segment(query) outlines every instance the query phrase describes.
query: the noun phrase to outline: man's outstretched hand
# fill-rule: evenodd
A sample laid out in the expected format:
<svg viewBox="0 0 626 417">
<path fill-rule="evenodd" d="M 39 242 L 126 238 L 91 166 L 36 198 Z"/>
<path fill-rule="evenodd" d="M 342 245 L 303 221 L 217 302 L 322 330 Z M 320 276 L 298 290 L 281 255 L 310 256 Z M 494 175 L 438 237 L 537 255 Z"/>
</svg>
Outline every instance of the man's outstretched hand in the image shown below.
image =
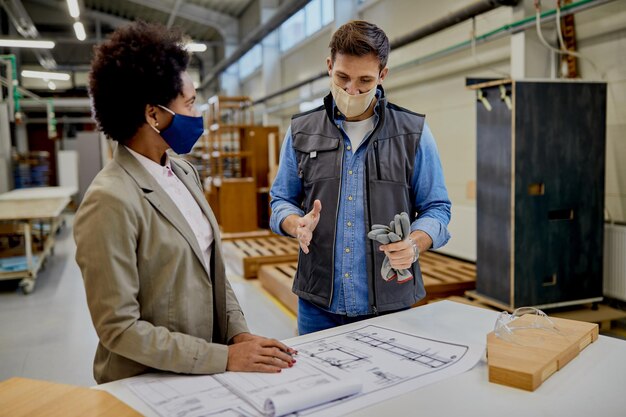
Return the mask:
<svg viewBox="0 0 626 417">
<path fill-rule="evenodd" d="M 299 218 L 297 222 L 297 226 L 295 236 L 298 240 L 302 250 L 305 254 L 309 254 L 309 246 L 312 239 L 313 233 L 319 221 L 322 208 L 320 200 L 315 200 L 314 205 L 312 210 L 304 216 Z"/>
</svg>

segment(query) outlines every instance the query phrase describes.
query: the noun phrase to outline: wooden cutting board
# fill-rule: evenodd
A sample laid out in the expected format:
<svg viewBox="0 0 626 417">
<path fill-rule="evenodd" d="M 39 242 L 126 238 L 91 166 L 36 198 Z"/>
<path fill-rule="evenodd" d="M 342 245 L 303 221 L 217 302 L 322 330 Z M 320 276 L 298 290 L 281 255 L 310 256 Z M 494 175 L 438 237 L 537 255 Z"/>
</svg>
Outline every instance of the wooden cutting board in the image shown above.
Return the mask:
<svg viewBox="0 0 626 417">
<path fill-rule="evenodd" d="M 545 380 L 572 360 L 587 346 L 598 338 L 598 325 L 594 323 L 589 323 L 565 319 L 549 317 L 559 331 L 553 332 L 540 329 L 525 329 L 515 331 L 514 342 L 501 339 L 492 332 L 487 335 L 487 352 L 489 376 L 489 381 L 530 391 L 537 389 Z M 516 319 L 524 323 L 534 320 L 532 315 L 526 315 Z"/>
</svg>

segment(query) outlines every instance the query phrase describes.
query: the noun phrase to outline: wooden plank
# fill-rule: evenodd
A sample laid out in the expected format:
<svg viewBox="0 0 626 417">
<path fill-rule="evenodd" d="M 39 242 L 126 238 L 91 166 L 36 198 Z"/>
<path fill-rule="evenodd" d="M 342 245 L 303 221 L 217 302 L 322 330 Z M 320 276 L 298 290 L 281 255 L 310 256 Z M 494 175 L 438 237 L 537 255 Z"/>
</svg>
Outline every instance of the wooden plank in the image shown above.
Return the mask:
<svg viewBox="0 0 626 417">
<path fill-rule="evenodd" d="M 297 268 L 297 262 L 264 265 L 260 267 L 258 277 L 263 287 L 286 307 L 295 314 L 297 314 L 298 306 L 298 298 L 291 290 L 293 281 Z"/>
<path fill-rule="evenodd" d="M 75 386 L 22 378 L 12 378 L 0 383 L 0 403 L 2 407 L 0 414 L 4 416 L 20 417 L 33 416 L 64 417 L 94 416 L 109 417 L 133 417 L 142 415 L 137 412 L 107 392 Z"/>
<path fill-rule="evenodd" d="M 224 242 L 224 256 L 229 265 L 235 273 L 246 278 L 256 278 L 260 265 L 294 261 L 298 260 L 299 246 L 297 240 L 280 236 L 276 236 L 270 238 L 248 239 L 240 239 Z"/>
<path fill-rule="evenodd" d="M 587 346 L 598 338 L 598 325 L 595 324 L 551 317 L 557 331 L 532 328 L 517 330 L 513 333 L 514 340 L 510 341 L 497 337 L 493 331 L 487 335 L 487 352 L 489 375 L 489 381 L 530 391 L 536 390 L 545 380 L 572 360 Z M 517 326 L 531 326 L 536 317 L 530 313 L 514 320 Z"/>
<path fill-rule="evenodd" d="M 254 238 L 259 238 L 274 237 L 279 235 L 273 234 L 270 230 L 264 229 L 257 230 L 246 232 L 225 232 L 221 234 L 222 241 L 226 241 L 239 239 Z"/>
</svg>

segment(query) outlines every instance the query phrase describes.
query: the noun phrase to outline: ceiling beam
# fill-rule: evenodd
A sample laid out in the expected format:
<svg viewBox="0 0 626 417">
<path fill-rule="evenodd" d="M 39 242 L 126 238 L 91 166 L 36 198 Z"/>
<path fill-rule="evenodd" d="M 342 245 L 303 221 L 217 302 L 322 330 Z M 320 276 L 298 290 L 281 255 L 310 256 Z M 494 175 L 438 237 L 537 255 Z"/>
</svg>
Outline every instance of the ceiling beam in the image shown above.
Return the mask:
<svg viewBox="0 0 626 417">
<path fill-rule="evenodd" d="M 219 32 L 225 40 L 237 39 L 238 35 L 238 20 L 232 16 L 196 5 L 192 4 L 182 4 L 177 12 L 177 16 L 194 22 L 210 26 Z M 175 0 L 127 0 L 133 3 L 159 11 L 170 14 L 173 9 Z"/>
<path fill-rule="evenodd" d="M 176 0 L 176 2 L 173 8 L 172 9 L 166 25 L 168 29 L 171 28 L 171 27 L 174 22 L 182 2 L 182 0 Z"/>
<path fill-rule="evenodd" d="M 121 26 L 131 23 L 132 21 L 124 18 L 118 17 L 114 15 L 98 11 L 83 7 L 81 7 L 81 14 L 91 20 L 105 23 L 115 29 Z M 61 10 L 67 13 L 67 7 L 65 2 L 52 1 L 48 0 L 29 0 L 29 1 L 52 9 Z M 71 25 L 73 22 L 68 13 L 68 25 Z"/>
<path fill-rule="evenodd" d="M 0 0 L 0 4 L 4 9 L 18 32 L 26 39 L 39 39 L 39 34 L 34 23 L 19 0 Z M 49 50 L 40 50 L 34 49 L 33 52 L 42 67 L 50 70 L 55 68 L 57 64 L 53 56 Z"/>
<path fill-rule="evenodd" d="M 284 22 L 294 14 L 307 5 L 310 0 L 286 0 L 281 5 L 269 19 L 246 36 L 239 45 L 236 50 L 212 67 L 211 71 L 205 74 L 199 88 L 204 88 L 214 80 L 231 65 L 236 62 L 247 52 L 258 43 L 262 41 L 264 37 L 279 27 Z"/>
<path fill-rule="evenodd" d="M 99 21 L 107 24 L 115 29 L 133 22 L 127 19 L 110 14 L 90 9 L 84 8 L 82 12 L 84 16 L 94 21 Z"/>
</svg>

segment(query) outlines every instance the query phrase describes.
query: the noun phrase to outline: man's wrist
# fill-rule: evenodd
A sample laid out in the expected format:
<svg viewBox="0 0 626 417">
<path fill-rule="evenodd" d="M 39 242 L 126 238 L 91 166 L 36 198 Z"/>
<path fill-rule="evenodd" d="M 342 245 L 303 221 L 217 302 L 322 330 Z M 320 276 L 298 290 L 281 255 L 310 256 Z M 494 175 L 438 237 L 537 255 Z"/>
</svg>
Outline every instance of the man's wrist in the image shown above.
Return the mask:
<svg viewBox="0 0 626 417">
<path fill-rule="evenodd" d="M 296 235 L 297 223 L 300 217 L 296 214 L 290 214 L 285 218 L 281 224 L 281 230 L 289 236 L 294 238 L 298 237 Z"/>
<path fill-rule="evenodd" d="M 414 255 L 412 262 L 413 263 L 414 263 L 418 260 L 419 256 L 419 248 L 417 244 L 413 238 L 409 236 L 408 239 L 408 240 L 412 246 Z"/>
</svg>

